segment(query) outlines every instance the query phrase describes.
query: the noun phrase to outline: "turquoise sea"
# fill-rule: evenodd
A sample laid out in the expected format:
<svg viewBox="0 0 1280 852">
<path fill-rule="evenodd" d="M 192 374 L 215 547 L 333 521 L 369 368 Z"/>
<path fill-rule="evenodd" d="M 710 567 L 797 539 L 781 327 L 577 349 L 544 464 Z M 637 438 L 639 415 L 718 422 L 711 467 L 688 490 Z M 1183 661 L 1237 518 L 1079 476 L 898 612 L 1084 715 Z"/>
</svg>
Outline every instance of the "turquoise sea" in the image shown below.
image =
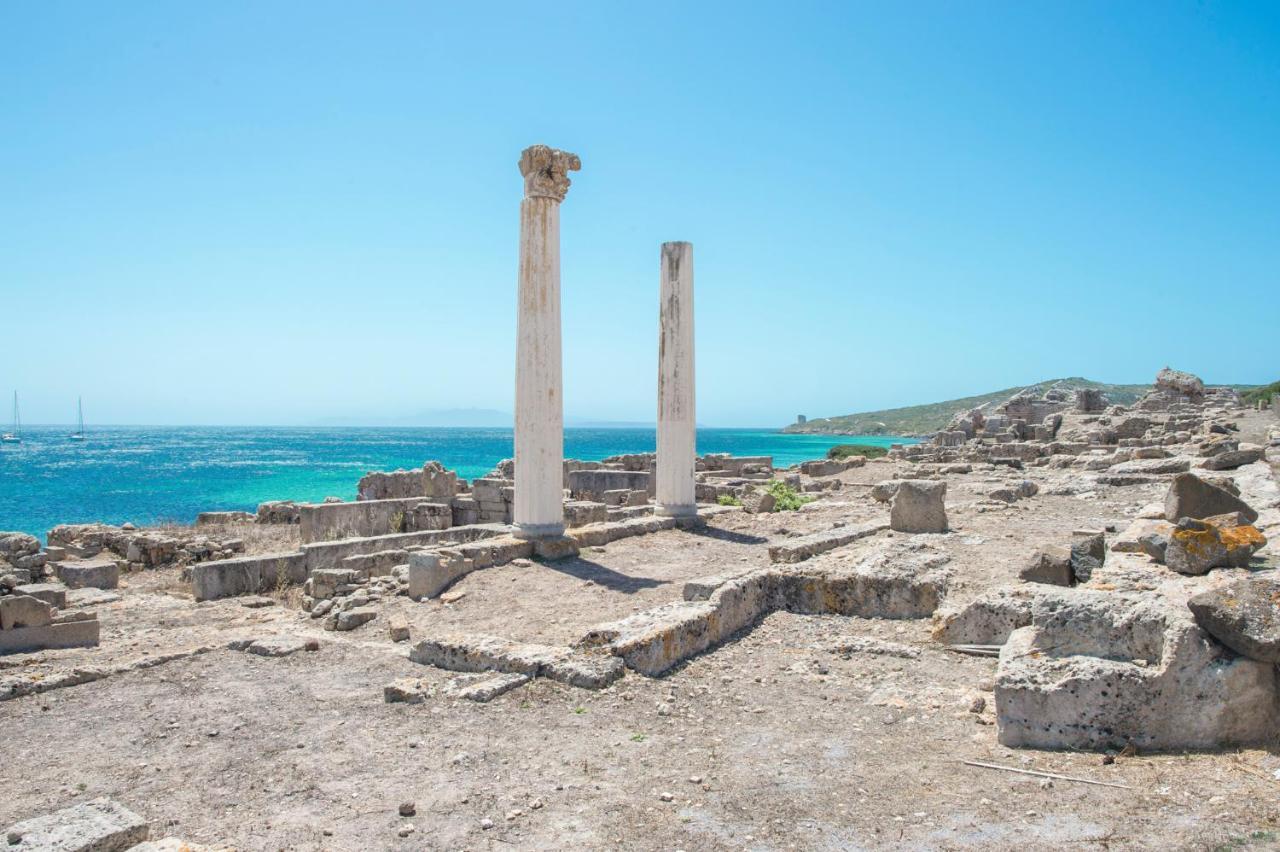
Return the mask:
<svg viewBox="0 0 1280 852">
<path fill-rule="evenodd" d="M 27 427 L 20 445 L 0 445 L 0 530 L 15 530 L 42 536 L 57 523 L 93 522 L 150 524 L 160 521 L 192 522 L 198 512 L 210 510 L 254 510 L 261 501 L 280 499 L 315 501 L 330 495 L 353 500 L 358 479 L 367 471 L 417 467 L 436 459 L 469 480 L 489 472 L 499 460 L 512 456 L 511 429 L 461 428 L 110 427 L 92 429 L 84 443 L 67 440 L 68 427 Z M 910 439 L 782 434 L 773 430 L 699 429 L 698 453 L 727 452 L 736 455 L 772 455 L 779 467 L 823 456 L 829 447 L 843 442 L 885 445 Z M 656 445 L 653 428 L 567 428 L 565 434 L 565 457 L 594 461 L 619 453 L 652 451 Z"/>
</svg>

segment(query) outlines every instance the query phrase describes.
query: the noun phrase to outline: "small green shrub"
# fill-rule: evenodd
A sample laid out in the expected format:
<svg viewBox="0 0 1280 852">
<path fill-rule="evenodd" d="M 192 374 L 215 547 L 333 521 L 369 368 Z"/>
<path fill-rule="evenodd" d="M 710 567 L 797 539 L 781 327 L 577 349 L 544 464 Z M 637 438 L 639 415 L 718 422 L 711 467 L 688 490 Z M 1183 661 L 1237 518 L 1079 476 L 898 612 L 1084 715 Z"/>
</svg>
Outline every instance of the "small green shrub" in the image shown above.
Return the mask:
<svg viewBox="0 0 1280 852">
<path fill-rule="evenodd" d="M 1242 401 L 1249 406 L 1256 406 L 1257 402 L 1262 401 L 1269 404 L 1273 395 L 1280 395 L 1280 380 L 1265 386 L 1260 387 L 1249 390 L 1241 394 Z"/>
<path fill-rule="evenodd" d="M 828 459 L 839 460 L 855 456 L 861 456 L 871 459 L 887 456 L 888 451 L 885 447 L 868 445 L 850 444 L 832 446 L 827 453 Z"/>
<path fill-rule="evenodd" d="M 770 481 L 764 490 L 775 498 L 775 506 L 774 511 L 793 511 L 805 504 L 813 501 L 815 497 L 798 493 L 788 484 L 780 480 L 775 479 Z"/>
<path fill-rule="evenodd" d="M 723 506 L 741 506 L 742 504 L 740 499 L 733 495 L 729 494 L 723 494 L 717 497 L 717 504 Z"/>
</svg>

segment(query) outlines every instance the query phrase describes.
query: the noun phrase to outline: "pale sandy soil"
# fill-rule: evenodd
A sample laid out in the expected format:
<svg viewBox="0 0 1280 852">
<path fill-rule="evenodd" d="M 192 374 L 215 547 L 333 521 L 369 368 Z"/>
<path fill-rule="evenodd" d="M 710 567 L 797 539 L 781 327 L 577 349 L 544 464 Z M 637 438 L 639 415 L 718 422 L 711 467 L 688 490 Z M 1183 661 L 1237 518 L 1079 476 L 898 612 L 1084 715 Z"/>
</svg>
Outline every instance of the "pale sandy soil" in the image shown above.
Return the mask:
<svg viewBox="0 0 1280 852">
<path fill-rule="evenodd" d="M 0 826 L 92 797 L 111 796 L 150 819 L 154 833 L 245 849 L 1077 849 L 1207 849 L 1275 846 L 1280 835 L 1280 750 L 1273 748 L 1203 754 L 1139 754 L 1105 763 L 1103 754 L 1004 749 L 996 741 L 991 692 L 995 660 L 956 655 L 929 640 L 929 623 L 775 614 L 733 641 L 654 680 L 631 673 L 606 691 L 590 692 L 540 680 L 483 705 L 437 696 L 420 705 L 384 704 L 381 687 L 397 677 L 414 676 L 442 686 L 453 674 L 413 664 L 386 633 L 390 613 L 406 613 L 415 631 L 443 627 L 548 643 L 571 642 L 589 626 L 680 597 L 682 580 L 766 563 L 765 542 L 888 514 L 865 491 L 903 465 L 886 462 L 841 475 L 849 487 L 800 512 L 764 516 L 726 515 L 699 533 L 673 531 L 619 541 L 566 563 L 481 570 L 461 580 L 457 603 L 385 601 L 382 617 L 351 633 L 331 633 L 287 605 L 247 610 L 236 599 L 193 605 L 171 571 L 128 576 L 121 601 L 98 607 L 104 630 L 101 648 L 2 658 L 0 676 L 115 663 L 208 645 L 219 649 L 91 683 L 0 703 L 7 785 L 0 799 Z M 1024 474 L 1042 485 L 1042 494 L 1005 511 L 979 512 L 978 494 L 1023 475 L 985 470 L 949 478 L 948 507 L 954 532 L 928 538 L 953 556 L 952 598 L 962 600 L 1013 578 L 1035 545 L 1066 540 L 1073 529 L 1119 524 L 1164 492 L 1161 485 L 1099 489 L 1096 499 L 1044 494 L 1072 474 L 1033 468 Z M 273 660 L 224 649 L 229 639 L 273 633 L 317 636 L 321 650 Z M 917 648 L 919 658 L 833 652 L 840 639 L 871 636 Z M 963 765 L 964 758 L 1126 784 L 1125 790 L 999 772 Z M 885 542 L 883 535 L 817 558 L 844 561 Z M 416 803 L 415 817 L 397 816 L 404 801 Z"/>
</svg>

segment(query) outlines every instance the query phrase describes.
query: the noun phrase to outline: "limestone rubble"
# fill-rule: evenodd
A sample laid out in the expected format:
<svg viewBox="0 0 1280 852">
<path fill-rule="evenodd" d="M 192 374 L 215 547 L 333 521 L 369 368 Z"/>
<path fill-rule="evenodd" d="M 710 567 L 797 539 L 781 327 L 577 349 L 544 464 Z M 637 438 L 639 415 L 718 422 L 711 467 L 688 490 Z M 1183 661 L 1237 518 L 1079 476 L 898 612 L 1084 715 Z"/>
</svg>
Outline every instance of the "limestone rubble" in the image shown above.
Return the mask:
<svg viewBox="0 0 1280 852">
<path fill-rule="evenodd" d="M 1110 547 L 1120 557 L 1107 564 L 1104 533 L 1080 534 L 1068 552 L 1055 544 L 1038 550 L 1021 575 L 1027 587 L 991 591 L 963 606 L 947 606 L 935 616 L 935 637 L 943 642 L 1001 646 L 995 693 L 1001 742 L 1018 746 L 1090 748 L 1131 743 L 1143 748 L 1206 748 L 1264 742 L 1277 736 L 1277 684 L 1265 638 L 1277 601 L 1251 584 L 1233 586 L 1251 602 L 1242 608 L 1236 597 L 1192 581 L 1216 570 L 1247 568 L 1268 539 L 1253 523 L 1260 517 L 1235 479 L 1190 471 L 1236 470 L 1261 459 L 1251 454 L 1238 465 L 1212 462 L 1237 451 L 1220 437 L 1234 428 L 1226 413 L 1239 404 L 1233 390 L 1205 387 L 1197 377 L 1164 369 L 1152 390 L 1131 409 L 1104 406 L 1093 392 L 1077 392 L 1074 405 L 1053 389 L 1039 399 L 1016 397 L 990 414 L 970 411 L 930 445 L 898 449 L 898 455 L 925 463 L 1010 459 L 1035 466 L 1092 472 L 1096 486 L 1121 488 L 1170 478 L 1158 518 L 1138 518 Z M 1122 557 L 1140 553 L 1188 578 L 1179 582 Z M 1274 480 L 1259 491 L 1276 508 Z"/>
</svg>

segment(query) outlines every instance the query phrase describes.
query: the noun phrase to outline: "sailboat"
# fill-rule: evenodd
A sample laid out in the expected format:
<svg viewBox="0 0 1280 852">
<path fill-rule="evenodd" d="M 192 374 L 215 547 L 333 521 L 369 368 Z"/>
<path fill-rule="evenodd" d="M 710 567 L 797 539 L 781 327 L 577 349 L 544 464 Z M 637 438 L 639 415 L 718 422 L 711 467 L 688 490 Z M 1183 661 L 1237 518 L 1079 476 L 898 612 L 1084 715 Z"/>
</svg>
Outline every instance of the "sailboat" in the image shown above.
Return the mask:
<svg viewBox="0 0 1280 852">
<path fill-rule="evenodd" d="M 78 397 L 78 426 L 76 431 L 69 435 L 69 439 L 75 441 L 84 441 L 86 438 L 84 424 L 82 402 L 82 398 Z"/>
<path fill-rule="evenodd" d="M 0 443 L 21 443 L 21 426 L 19 413 L 17 392 L 15 390 L 13 400 L 13 430 L 0 435 Z"/>
</svg>

